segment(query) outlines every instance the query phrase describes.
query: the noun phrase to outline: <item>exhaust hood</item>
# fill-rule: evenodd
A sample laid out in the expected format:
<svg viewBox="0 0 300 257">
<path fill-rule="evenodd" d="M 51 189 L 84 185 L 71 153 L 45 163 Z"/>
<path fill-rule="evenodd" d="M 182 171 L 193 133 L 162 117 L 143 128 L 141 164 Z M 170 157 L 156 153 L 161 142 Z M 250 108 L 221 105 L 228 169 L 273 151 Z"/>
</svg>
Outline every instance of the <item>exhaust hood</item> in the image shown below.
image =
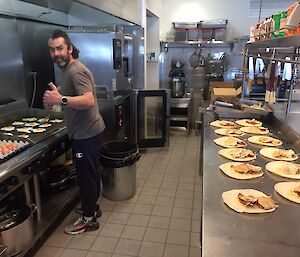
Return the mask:
<svg viewBox="0 0 300 257">
<path fill-rule="evenodd" d="M 12 0 L 0 2 L 0 13 L 7 14 L 11 16 L 22 17 L 45 22 L 48 22 L 65 26 L 99 26 L 112 25 L 129 26 L 136 25 L 132 23 L 96 8 L 80 2 L 80 0 Z"/>
</svg>

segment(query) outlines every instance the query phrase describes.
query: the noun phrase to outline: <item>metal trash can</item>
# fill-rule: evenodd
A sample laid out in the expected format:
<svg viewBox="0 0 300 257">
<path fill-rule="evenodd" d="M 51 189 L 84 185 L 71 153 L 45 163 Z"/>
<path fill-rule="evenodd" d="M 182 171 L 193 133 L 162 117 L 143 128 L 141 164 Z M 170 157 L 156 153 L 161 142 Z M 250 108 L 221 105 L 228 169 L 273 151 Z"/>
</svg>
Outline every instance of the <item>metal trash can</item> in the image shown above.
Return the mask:
<svg viewBox="0 0 300 257">
<path fill-rule="evenodd" d="M 108 199 L 117 201 L 120 200 L 126 200 L 131 198 L 135 195 L 136 189 L 136 162 L 140 157 L 137 145 L 129 142 L 121 141 L 113 141 L 102 144 L 100 158 L 101 164 L 103 168 L 101 174 L 103 185 L 103 196 Z"/>
</svg>

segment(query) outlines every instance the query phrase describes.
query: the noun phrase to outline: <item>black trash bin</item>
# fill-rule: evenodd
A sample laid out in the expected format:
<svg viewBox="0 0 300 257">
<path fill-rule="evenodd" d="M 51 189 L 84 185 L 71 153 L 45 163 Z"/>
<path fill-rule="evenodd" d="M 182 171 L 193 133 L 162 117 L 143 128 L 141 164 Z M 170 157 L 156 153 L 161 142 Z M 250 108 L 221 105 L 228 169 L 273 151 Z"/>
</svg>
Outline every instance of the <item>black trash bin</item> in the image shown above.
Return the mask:
<svg viewBox="0 0 300 257">
<path fill-rule="evenodd" d="M 101 163 L 103 167 L 101 174 L 103 185 L 103 196 L 108 199 L 113 200 L 126 200 L 131 198 L 135 195 L 136 189 L 136 162 L 140 157 L 137 145 L 129 142 L 123 141 L 113 141 L 102 144 L 100 157 Z"/>
</svg>

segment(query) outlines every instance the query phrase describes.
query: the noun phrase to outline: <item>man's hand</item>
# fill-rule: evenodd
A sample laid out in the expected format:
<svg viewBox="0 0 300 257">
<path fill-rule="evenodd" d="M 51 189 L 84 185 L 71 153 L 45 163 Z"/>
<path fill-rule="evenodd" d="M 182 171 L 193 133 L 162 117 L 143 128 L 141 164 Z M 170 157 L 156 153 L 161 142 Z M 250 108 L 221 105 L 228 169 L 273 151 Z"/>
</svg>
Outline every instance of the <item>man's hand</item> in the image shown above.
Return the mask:
<svg viewBox="0 0 300 257">
<path fill-rule="evenodd" d="M 51 107 L 55 105 L 60 105 L 62 96 L 61 95 L 58 91 L 55 85 L 51 82 L 50 84 L 49 82 L 50 90 L 46 90 L 44 94 L 43 99 L 44 106 L 51 106 Z"/>
</svg>

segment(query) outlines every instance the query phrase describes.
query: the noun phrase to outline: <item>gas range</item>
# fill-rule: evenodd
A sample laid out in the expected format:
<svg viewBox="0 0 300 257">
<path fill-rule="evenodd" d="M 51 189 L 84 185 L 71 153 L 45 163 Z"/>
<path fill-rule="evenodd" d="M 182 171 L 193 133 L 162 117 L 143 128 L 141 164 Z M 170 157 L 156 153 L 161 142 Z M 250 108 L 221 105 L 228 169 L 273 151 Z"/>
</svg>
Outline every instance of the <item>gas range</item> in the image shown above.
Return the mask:
<svg viewBox="0 0 300 257">
<path fill-rule="evenodd" d="M 62 121 L 61 123 L 51 123 L 51 126 L 41 133 L 26 133 L 29 138 L 19 138 L 19 135 L 24 133 L 17 130 L 18 126 L 15 126 L 14 130 L 7 132 L 9 131 L 0 130 L 0 146 L 6 145 L 7 142 L 17 144 L 17 148 L 9 154 L 0 154 L 0 201 L 21 186 L 34 175 L 39 171 L 48 166 L 50 162 L 66 152 L 70 147 L 70 143 L 65 125 Z M 5 105 L 5 112 L 1 112 L 0 119 L 0 127 L 10 127 L 16 121 L 20 122 L 25 118 L 34 118 L 39 119 L 47 117 L 51 120 L 57 119 L 61 120 L 63 118 L 61 113 L 49 112 L 41 109 L 29 108 L 25 107 L 22 104 L 12 110 Z"/>
</svg>

